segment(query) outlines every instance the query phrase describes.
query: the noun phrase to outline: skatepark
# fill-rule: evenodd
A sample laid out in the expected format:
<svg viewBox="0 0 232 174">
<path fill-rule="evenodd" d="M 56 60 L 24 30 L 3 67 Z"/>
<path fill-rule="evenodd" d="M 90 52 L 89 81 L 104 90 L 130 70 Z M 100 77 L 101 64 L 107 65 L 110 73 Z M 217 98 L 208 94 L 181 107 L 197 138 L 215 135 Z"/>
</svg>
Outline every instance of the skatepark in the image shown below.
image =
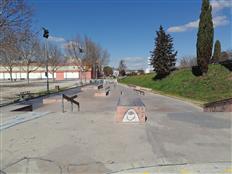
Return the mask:
<svg viewBox="0 0 232 174">
<path fill-rule="evenodd" d="M 67 94 L 67 96 L 77 95 L 78 96 L 74 99 L 80 103 L 80 112 L 76 105 L 71 106 L 70 102 L 64 99 L 62 109 L 62 99 L 60 95 L 50 97 L 45 100 L 41 106 L 31 111 L 11 111 L 17 106 L 11 105 L 2 108 L 1 118 L 1 160 L 1 173 L 134 173 L 142 173 L 146 172 L 157 173 L 179 173 L 183 172 L 196 173 L 222 173 L 231 170 L 231 113 L 206 113 L 199 107 L 190 103 L 146 91 L 144 95 L 139 95 L 130 87 L 122 85 L 115 85 L 109 84 L 110 91 L 108 95 L 103 96 L 95 95 L 99 90 L 89 86 L 84 87 L 79 90 Z M 119 102 L 119 99 L 124 100 L 122 96 L 130 96 L 133 98 L 138 98 L 144 105 L 146 118 L 145 122 L 131 122 L 117 121 L 117 105 L 125 101 Z M 5 123 L 13 123 L 3 128 Z M 18 123 L 14 124 L 16 119 Z"/>
</svg>

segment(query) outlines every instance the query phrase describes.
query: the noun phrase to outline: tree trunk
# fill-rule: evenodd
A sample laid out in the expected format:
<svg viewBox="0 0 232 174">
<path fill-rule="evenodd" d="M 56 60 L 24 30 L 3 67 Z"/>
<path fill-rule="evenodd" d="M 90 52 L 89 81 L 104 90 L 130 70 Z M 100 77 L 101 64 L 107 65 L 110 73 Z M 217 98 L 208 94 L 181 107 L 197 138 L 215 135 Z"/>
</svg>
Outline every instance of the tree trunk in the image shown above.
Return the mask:
<svg viewBox="0 0 232 174">
<path fill-rule="evenodd" d="M 53 82 L 55 82 L 54 72 L 55 73 L 53 70 L 52 74 Z"/>
<path fill-rule="evenodd" d="M 78 71 L 80 72 L 80 81 L 82 84 L 82 70 Z"/>
<path fill-rule="evenodd" d="M 12 69 L 10 69 L 9 74 L 10 74 L 10 78 L 11 82 L 13 82 L 12 71 Z"/>
<path fill-rule="evenodd" d="M 27 72 L 27 82 L 29 85 L 29 72 Z"/>
</svg>

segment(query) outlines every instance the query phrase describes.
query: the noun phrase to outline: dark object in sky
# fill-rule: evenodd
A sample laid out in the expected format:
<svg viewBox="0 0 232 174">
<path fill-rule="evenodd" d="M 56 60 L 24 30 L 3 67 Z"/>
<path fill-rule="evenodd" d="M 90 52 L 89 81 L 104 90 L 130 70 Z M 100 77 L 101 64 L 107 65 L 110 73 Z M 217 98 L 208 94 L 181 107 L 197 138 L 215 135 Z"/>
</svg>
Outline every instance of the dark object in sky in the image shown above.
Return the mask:
<svg viewBox="0 0 232 174">
<path fill-rule="evenodd" d="M 44 38 L 48 38 L 49 37 L 49 33 L 48 29 L 43 28 L 44 32 L 43 36 Z"/>
<path fill-rule="evenodd" d="M 82 48 L 79 47 L 79 52 L 82 53 L 84 52 Z"/>
</svg>

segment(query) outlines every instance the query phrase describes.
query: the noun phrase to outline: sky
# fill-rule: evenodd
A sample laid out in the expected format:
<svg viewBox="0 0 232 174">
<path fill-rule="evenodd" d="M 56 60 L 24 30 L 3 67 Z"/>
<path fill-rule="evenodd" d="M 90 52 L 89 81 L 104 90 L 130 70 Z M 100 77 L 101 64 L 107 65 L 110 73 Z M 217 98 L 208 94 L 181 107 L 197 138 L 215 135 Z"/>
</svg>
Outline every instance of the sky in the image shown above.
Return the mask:
<svg viewBox="0 0 232 174">
<path fill-rule="evenodd" d="M 147 66 L 147 60 L 150 55 L 150 51 L 154 50 L 154 40 L 160 25 L 163 26 L 167 33 L 171 34 L 174 40 L 174 49 L 178 51 L 177 58 L 179 59 L 184 56 L 196 56 L 196 41 L 198 22 L 201 6 L 201 0 L 94 0 L 28 0 L 28 3 L 35 9 L 33 26 L 40 30 L 42 26 L 49 29 L 50 36 L 49 41 L 57 44 L 62 48 L 66 41 L 71 39 L 78 35 L 82 36 L 86 35 L 90 37 L 104 48 L 106 48 L 110 54 L 110 65 L 116 67 L 121 59 L 125 60 L 126 64 L 129 69 L 145 69 Z M 232 18 L 231 14 L 232 10 L 232 0 L 211 0 L 210 2 L 213 8 L 213 18 L 215 29 L 214 40 L 220 39 L 222 50 L 227 50 L 232 48 L 232 28 L 231 26 Z M 42 29 L 41 36 L 42 38 Z"/>
</svg>

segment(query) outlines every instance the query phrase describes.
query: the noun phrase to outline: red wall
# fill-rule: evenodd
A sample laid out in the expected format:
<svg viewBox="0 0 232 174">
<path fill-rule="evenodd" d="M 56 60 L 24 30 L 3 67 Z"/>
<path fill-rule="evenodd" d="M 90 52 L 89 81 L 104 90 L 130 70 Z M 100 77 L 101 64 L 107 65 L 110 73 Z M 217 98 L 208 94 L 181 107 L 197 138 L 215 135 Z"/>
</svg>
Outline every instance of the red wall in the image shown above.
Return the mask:
<svg viewBox="0 0 232 174">
<path fill-rule="evenodd" d="M 57 72 L 56 75 L 56 80 L 64 80 L 64 72 Z"/>
</svg>

